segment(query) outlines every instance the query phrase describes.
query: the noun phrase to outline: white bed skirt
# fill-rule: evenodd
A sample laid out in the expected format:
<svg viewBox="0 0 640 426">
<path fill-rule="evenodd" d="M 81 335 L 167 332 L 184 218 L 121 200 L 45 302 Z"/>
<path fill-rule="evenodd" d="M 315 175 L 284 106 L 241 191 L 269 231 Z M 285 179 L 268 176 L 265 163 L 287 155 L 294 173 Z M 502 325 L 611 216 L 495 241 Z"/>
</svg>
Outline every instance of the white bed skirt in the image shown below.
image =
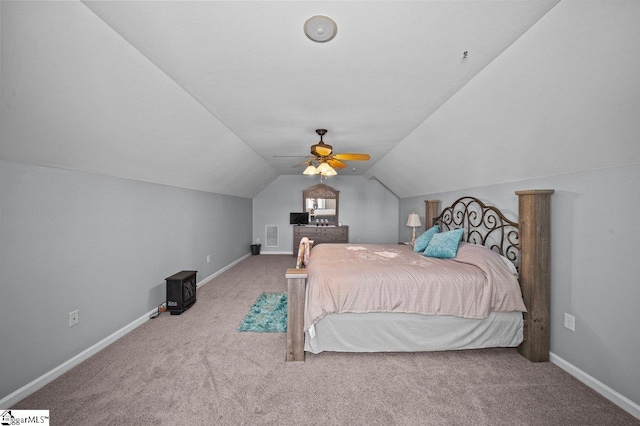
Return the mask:
<svg viewBox="0 0 640 426">
<path fill-rule="evenodd" d="M 325 351 L 348 352 L 407 352 L 473 349 L 496 347 L 516 347 L 523 341 L 523 316 L 521 312 L 495 312 L 483 319 L 469 319 L 447 316 L 433 316 L 403 313 L 368 313 L 364 314 L 348 313 L 327 315 L 317 322 L 312 329 L 305 332 L 305 351 L 316 353 Z"/>
</svg>

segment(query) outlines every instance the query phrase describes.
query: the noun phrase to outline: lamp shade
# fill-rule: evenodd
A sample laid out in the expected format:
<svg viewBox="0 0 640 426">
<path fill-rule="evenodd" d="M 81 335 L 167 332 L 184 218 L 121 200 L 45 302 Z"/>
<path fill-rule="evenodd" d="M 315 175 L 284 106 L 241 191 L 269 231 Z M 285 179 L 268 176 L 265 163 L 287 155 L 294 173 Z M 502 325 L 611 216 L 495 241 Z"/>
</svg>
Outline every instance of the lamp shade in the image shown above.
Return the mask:
<svg viewBox="0 0 640 426">
<path fill-rule="evenodd" d="M 408 216 L 407 225 L 407 226 L 412 227 L 420 227 L 421 225 L 420 219 L 417 213 L 412 213 Z"/>
<path fill-rule="evenodd" d="M 323 176 L 333 176 L 337 175 L 337 172 L 326 162 L 322 161 L 319 165 L 317 169 L 319 173 Z"/>
<path fill-rule="evenodd" d="M 333 176 L 337 175 L 337 171 L 330 166 L 328 168 L 321 172 L 321 175 L 324 176 Z"/>
<path fill-rule="evenodd" d="M 324 172 L 329 170 L 331 167 L 328 163 L 324 162 L 321 162 L 318 167 L 317 169 L 320 173 L 324 173 Z"/>
<path fill-rule="evenodd" d="M 304 175 L 317 175 L 319 172 L 316 167 L 314 167 L 311 163 L 303 172 Z"/>
</svg>

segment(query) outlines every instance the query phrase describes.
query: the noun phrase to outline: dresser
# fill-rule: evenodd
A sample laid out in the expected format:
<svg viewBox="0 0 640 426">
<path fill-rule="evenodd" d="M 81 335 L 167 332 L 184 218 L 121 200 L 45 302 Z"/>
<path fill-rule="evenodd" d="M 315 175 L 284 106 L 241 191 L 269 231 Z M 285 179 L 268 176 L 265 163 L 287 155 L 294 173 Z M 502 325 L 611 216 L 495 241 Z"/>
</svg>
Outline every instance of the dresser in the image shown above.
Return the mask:
<svg viewBox="0 0 640 426">
<path fill-rule="evenodd" d="M 293 226 L 293 253 L 295 257 L 297 254 L 300 241 L 303 237 L 307 237 L 314 242 L 314 245 L 325 243 L 348 243 L 348 226 Z"/>
</svg>

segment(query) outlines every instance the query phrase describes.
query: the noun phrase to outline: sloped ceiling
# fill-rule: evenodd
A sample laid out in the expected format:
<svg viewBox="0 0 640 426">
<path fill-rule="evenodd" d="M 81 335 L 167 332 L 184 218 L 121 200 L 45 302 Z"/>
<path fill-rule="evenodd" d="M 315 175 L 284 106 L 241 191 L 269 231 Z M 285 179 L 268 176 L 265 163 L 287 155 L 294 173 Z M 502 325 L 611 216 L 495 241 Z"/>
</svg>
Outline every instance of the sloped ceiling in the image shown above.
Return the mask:
<svg viewBox="0 0 640 426">
<path fill-rule="evenodd" d="M 367 172 L 367 176 L 375 176 L 400 197 L 428 194 L 623 165 L 640 163 L 640 18 L 640 2 L 618 1 L 563 1 L 452 97 Z"/>
<path fill-rule="evenodd" d="M 251 198 L 280 174 L 301 174 L 299 164 L 317 139 L 315 128 L 329 129 L 324 139 L 340 152 L 368 152 L 372 157 L 370 162 L 353 162 L 339 173 L 375 177 L 401 197 L 566 172 L 586 167 L 602 167 L 620 162 L 620 154 L 603 162 L 600 150 L 585 161 L 568 162 L 576 147 L 561 150 L 549 163 L 546 153 L 557 148 L 559 112 L 575 113 L 575 98 L 579 93 L 573 77 L 577 72 L 579 84 L 589 84 L 593 76 L 582 69 L 601 59 L 614 60 L 635 46 L 629 44 L 603 58 L 586 57 L 576 63 L 565 60 L 578 56 L 570 50 L 586 48 L 578 35 L 596 43 L 596 53 L 611 51 L 609 42 L 597 42 L 602 34 L 580 34 L 587 27 L 610 32 L 621 16 L 634 16 L 602 6 L 584 14 L 575 1 L 469 1 L 311 2 L 227 1 L 90 1 L 2 2 L 2 159 L 54 166 Z M 337 37 L 328 43 L 313 43 L 302 33 L 305 20 L 315 14 L 328 14 L 338 23 Z M 629 114 L 637 111 L 638 88 L 616 86 L 628 109 L 613 117 L 628 132 L 624 145 L 639 133 L 627 124 Z M 594 129 L 588 126 L 567 140 L 577 142 Z M 603 69 L 600 78 L 630 77 Z M 559 93 L 561 98 L 550 96 L 535 99 L 536 93 Z M 631 146 L 631 161 L 640 161 L 640 154 Z M 559 65 L 572 67 L 557 78 Z M 545 134 L 545 119 L 555 135 Z M 616 43 L 620 34 L 606 35 Z M 587 100 L 599 101 L 597 93 Z M 602 145 L 587 143 L 589 149 Z"/>
</svg>

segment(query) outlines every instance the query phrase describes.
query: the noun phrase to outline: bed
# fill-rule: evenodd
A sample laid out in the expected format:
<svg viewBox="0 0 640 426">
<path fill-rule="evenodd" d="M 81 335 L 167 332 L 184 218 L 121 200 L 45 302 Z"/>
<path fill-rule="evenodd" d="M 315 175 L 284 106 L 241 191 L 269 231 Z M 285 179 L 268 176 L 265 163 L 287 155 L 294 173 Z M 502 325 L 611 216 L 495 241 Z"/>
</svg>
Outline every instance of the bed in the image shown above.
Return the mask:
<svg viewBox="0 0 640 426">
<path fill-rule="evenodd" d="M 305 269 L 288 269 L 286 275 L 289 296 L 286 362 L 304 361 L 305 351 L 316 353 L 327 351 L 359 352 L 456 350 L 495 347 L 518 347 L 519 352 L 531 361 L 548 361 L 549 345 L 549 283 L 550 199 L 553 190 L 516 191 L 519 201 L 518 222 L 508 220 L 497 207 L 485 205 L 481 200 L 471 197 L 462 197 L 439 213 L 439 200 L 425 200 L 425 231 L 437 225 L 442 234 L 463 234 L 454 259 L 429 258 L 413 251 L 412 245 L 322 244 L 312 249 Z"/>
</svg>

